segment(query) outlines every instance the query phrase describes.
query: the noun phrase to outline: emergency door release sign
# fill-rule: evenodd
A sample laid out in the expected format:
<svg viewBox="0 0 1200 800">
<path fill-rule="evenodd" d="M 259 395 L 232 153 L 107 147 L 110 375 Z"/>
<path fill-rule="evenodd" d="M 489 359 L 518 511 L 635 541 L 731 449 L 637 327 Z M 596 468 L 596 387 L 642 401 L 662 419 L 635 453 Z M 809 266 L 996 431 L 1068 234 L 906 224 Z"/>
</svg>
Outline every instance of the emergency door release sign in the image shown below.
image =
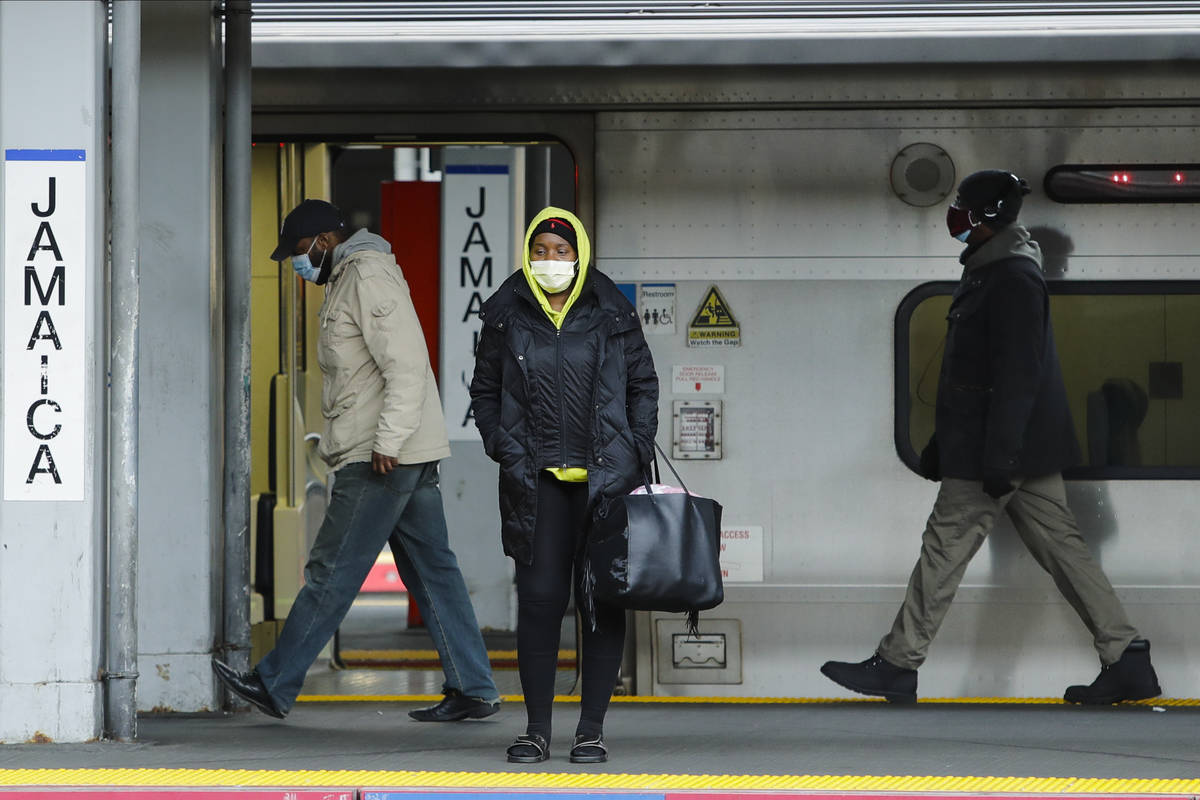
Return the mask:
<svg viewBox="0 0 1200 800">
<path fill-rule="evenodd" d="M 672 365 L 672 392 L 677 395 L 696 394 L 724 394 L 724 365 L 689 365 Z"/>
<path fill-rule="evenodd" d="M 4 162 L 4 247 L 3 433 L 4 497 L 6 501 L 83 501 L 85 479 L 85 293 L 89 269 L 86 234 L 86 151 L 7 149 Z"/>
</svg>

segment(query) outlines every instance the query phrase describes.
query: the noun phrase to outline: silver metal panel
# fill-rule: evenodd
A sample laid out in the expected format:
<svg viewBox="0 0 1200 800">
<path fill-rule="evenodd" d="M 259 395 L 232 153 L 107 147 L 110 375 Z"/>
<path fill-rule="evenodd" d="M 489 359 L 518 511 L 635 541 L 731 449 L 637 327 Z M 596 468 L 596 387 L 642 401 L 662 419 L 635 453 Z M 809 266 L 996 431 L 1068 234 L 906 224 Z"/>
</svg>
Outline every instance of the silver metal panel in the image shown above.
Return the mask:
<svg viewBox="0 0 1200 800">
<path fill-rule="evenodd" d="M 1093 61 L 1105 63 L 1195 57 L 1194 35 L 1200 30 L 1200 5 L 1193 3 L 932 3 L 743 3 L 739 4 L 619 3 L 559 3 L 554 5 L 519 3 L 256 4 L 254 63 L 268 67 L 561 67 L 565 66 L 829 64 L 963 62 Z"/>
<path fill-rule="evenodd" d="M 1010 65 L 955 63 L 953 68 L 921 61 L 916 64 L 805 66 L 660 66 L 521 68 L 490 65 L 480 69 L 354 67 L 339 63 L 336 69 L 301 66 L 275 69 L 256 60 L 254 70 L 255 111 L 298 112 L 304 122 L 313 125 L 312 113 L 319 109 L 336 109 L 349 115 L 423 111 L 672 108 L 825 108 L 829 107 L 916 108 L 1115 106 L 1120 107 L 1193 103 L 1200 74 L 1200 60 L 1163 62 L 1047 63 L 1032 60 L 1015 69 Z M 370 124 L 357 132 L 374 133 Z"/>
<path fill-rule="evenodd" d="M 1196 276 L 1191 226 L 1195 208 L 1188 204 L 1063 206 L 1044 197 L 1040 177 L 1054 164 L 1129 160 L 1154 163 L 1191 162 L 1200 130 L 1200 111 L 1193 109 L 1081 110 L 979 110 L 960 111 L 734 112 L 678 112 L 602 114 L 598 124 L 598 187 L 606 199 L 596 235 L 603 267 L 616 277 L 682 279 L 698 274 L 726 280 L 796 278 L 875 280 L 957 278 L 959 246 L 944 234 L 944 203 L 920 209 L 906 204 L 890 189 L 890 162 L 906 145 L 927 140 L 946 149 L 960 178 L 973 170 L 1002 165 L 1027 178 L 1035 191 L 1025 202 L 1023 217 L 1029 225 L 1051 227 L 1071 239 L 1068 278 L 1179 278 Z"/>
<path fill-rule="evenodd" d="M 723 459 L 681 465 L 690 489 L 722 500 L 728 526 L 761 525 L 764 530 L 764 585 L 730 584 L 725 605 L 706 614 L 743 623 L 744 679 L 740 686 L 653 685 L 654 694 L 844 695 L 816 671 L 826 658 L 861 660 L 871 653 L 897 609 L 937 489 L 901 465 L 893 444 L 893 318 L 901 297 L 924 280 L 958 278 L 957 245 L 944 234 L 944 207 L 910 207 L 892 194 L 888 180 L 891 157 L 914 140 L 944 146 L 962 175 L 982 167 L 1009 166 L 1039 185 L 1042 172 L 1060 161 L 1193 160 L 1198 116 L 1194 110 L 1148 110 L 1135 114 L 1115 110 L 1061 111 L 638 113 L 600 115 L 597 136 L 597 250 L 600 268 L 624 281 L 676 280 L 678 317 L 688 321 L 715 279 L 742 328 L 742 347 L 698 350 L 685 347 L 685 324 L 675 336 L 648 336 L 661 377 L 675 364 L 719 364 L 725 367 Z M 925 696 L 1054 696 L 1070 682 L 1090 681 L 1097 664 L 1085 630 L 1005 523 L 967 569 L 963 591 L 920 676 Z M 1183 634 L 1200 601 L 1190 482 L 1070 483 L 1070 498 L 1085 537 L 1126 601 L 1135 624 L 1154 641 L 1156 663 L 1167 695 L 1189 696 L 1200 653 Z M 1035 190 L 1022 214 L 1027 224 L 1057 228 L 1073 240 L 1066 277 L 1197 277 L 1200 266 L 1192 232 L 1193 206 L 1065 206 L 1053 204 Z M 654 652 L 653 626 L 640 625 L 639 666 Z M 663 431 L 675 398 L 665 382 L 659 412 Z"/>
</svg>

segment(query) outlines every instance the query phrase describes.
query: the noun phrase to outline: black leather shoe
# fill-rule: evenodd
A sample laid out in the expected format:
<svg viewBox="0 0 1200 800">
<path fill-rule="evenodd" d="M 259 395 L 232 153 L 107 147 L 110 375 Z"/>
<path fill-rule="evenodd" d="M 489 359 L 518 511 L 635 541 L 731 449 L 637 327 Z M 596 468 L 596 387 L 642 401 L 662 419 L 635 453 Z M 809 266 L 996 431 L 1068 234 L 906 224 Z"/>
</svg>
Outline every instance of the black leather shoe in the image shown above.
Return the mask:
<svg viewBox="0 0 1200 800">
<path fill-rule="evenodd" d="M 1064 697 L 1065 702 L 1089 705 L 1108 705 L 1130 700 L 1148 699 L 1162 694 L 1156 674 L 1150 660 L 1150 644 L 1148 640 L 1138 639 L 1129 644 L 1118 661 L 1110 665 L 1102 666 L 1100 673 L 1090 685 L 1074 685 L 1067 688 Z"/>
<path fill-rule="evenodd" d="M 256 707 L 264 713 L 275 718 L 282 719 L 287 715 L 277 708 L 270 694 L 256 670 L 246 673 L 239 673 L 229 666 L 217 659 L 212 659 L 212 669 L 222 684 L 237 696 Z"/>
<path fill-rule="evenodd" d="M 410 710 L 408 715 L 415 720 L 425 722 L 447 722 L 468 719 L 481 719 L 496 713 L 501 705 L 498 701 L 491 703 L 479 699 L 464 696 L 457 689 L 448 689 L 442 701 L 432 707 Z"/>
<path fill-rule="evenodd" d="M 893 665 L 876 654 L 860 663 L 828 661 L 819 669 L 823 674 L 844 687 L 860 694 L 885 697 L 891 703 L 916 703 L 917 671 Z"/>
</svg>

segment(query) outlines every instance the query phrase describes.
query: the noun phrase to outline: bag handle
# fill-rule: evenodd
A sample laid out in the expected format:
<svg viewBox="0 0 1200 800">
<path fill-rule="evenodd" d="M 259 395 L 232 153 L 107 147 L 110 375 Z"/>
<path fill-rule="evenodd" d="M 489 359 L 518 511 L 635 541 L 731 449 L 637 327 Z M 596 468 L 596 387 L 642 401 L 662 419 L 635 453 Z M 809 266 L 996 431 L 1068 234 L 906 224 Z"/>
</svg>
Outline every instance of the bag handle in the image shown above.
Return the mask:
<svg viewBox="0 0 1200 800">
<path fill-rule="evenodd" d="M 667 464 L 676 479 L 687 494 L 691 494 L 684 483 L 681 477 L 666 454 L 656 440 L 654 443 L 657 451 L 662 457 Z M 657 468 L 657 457 L 655 460 L 655 465 Z"/>
</svg>

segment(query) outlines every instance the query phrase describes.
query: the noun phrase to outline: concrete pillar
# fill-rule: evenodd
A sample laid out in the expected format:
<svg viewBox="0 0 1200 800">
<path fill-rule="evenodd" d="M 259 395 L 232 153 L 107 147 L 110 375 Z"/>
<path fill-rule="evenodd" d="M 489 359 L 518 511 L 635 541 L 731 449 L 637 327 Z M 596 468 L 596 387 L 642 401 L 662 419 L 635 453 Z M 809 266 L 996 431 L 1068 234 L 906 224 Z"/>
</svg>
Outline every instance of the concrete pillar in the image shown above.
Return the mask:
<svg viewBox="0 0 1200 800">
<path fill-rule="evenodd" d="M 141 196 L 142 207 L 140 352 L 139 666 L 138 709 L 202 710 L 218 707 L 209 663 L 220 619 L 220 534 L 223 482 L 220 457 L 223 439 L 221 374 L 220 213 L 221 116 L 219 21 L 209 0 L 142 3 Z"/>
<path fill-rule="evenodd" d="M 104 579 L 104 376 L 107 355 L 104 332 L 105 206 L 105 74 L 106 5 L 96 0 L 70 0 L 52 3 L 12 0 L 0 3 L 0 150 L 4 174 L 0 186 L 1 316 L 4 322 L 0 356 L 5 369 L 0 403 L 4 440 L 3 492 L 0 496 L 0 742 L 45 741 L 80 742 L 99 736 L 102 719 L 101 683 Z"/>
</svg>

